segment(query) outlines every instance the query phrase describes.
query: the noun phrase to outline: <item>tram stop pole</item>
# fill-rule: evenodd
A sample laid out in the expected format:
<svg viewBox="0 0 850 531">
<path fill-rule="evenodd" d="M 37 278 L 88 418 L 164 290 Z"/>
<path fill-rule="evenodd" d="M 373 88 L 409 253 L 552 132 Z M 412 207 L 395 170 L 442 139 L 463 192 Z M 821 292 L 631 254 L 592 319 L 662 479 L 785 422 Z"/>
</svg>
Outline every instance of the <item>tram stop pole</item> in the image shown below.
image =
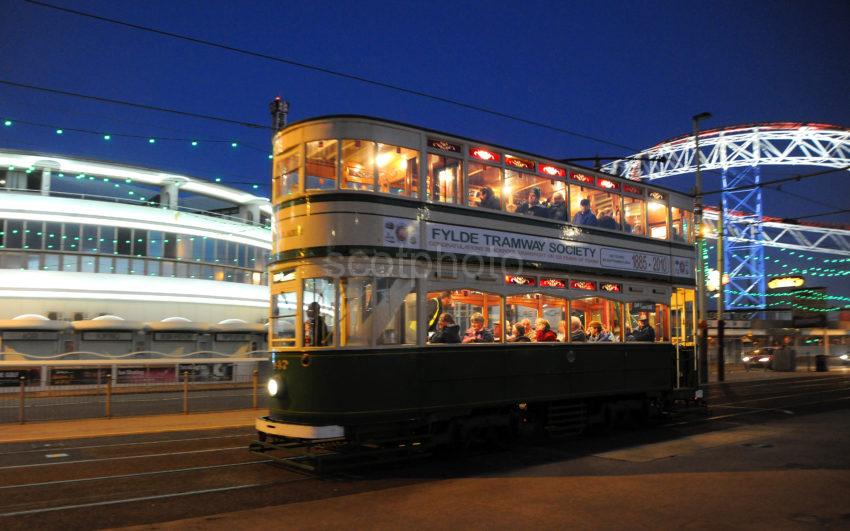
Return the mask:
<svg viewBox="0 0 850 531">
<path fill-rule="evenodd" d="M 694 212 L 695 216 L 697 267 L 696 275 L 697 285 L 697 301 L 699 336 L 697 354 L 699 358 L 698 372 L 699 376 L 699 383 L 707 383 L 709 370 L 708 355 L 708 332 L 706 306 L 706 280 L 704 272 L 705 262 L 703 258 L 703 253 L 705 249 L 705 239 L 703 227 L 703 205 L 701 163 L 702 158 L 699 146 L 699 122 L 712 116 L 709 112 L 703 112 L 692 117 L 693 133 L 695 145 L 694 158 L 696 165 L 695 184 L 694 191 L 695 199 Z"/>
</svg>

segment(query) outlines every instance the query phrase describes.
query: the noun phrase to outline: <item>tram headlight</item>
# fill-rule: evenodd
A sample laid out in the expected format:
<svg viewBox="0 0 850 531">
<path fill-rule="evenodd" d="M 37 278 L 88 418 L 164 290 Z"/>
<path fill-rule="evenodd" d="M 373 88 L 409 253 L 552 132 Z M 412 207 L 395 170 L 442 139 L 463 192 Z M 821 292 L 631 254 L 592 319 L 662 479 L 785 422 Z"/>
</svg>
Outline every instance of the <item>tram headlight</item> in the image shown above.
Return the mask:
<svg viewBox="0 0 850 531">
<path fill-rule="evenodd" d="M 751 357 L 749 356 L 744 356 L 742 359 L 743 362 L 749 362 L 751 359 Z"/>
<path fill-rule="evenodd" d="M 850 355 L 846 354 L 843 354 L 838 357 L 842 360 L 845 361 L 846 361 L 850 360 Z"/>
<path fill-rule="evenodd" d="M 758 361 L 762 363 L 766 363 L 770 361 L 770 358 L 768 357 L 760 357 Z"/>
<path fill-rule="evenodd" d="M 270 378 L 267 383 L 267 389 L 270 396 L 276 396 L 279 391 L 280 387 L 280 382 L 275 378 Z"/>
</svg>

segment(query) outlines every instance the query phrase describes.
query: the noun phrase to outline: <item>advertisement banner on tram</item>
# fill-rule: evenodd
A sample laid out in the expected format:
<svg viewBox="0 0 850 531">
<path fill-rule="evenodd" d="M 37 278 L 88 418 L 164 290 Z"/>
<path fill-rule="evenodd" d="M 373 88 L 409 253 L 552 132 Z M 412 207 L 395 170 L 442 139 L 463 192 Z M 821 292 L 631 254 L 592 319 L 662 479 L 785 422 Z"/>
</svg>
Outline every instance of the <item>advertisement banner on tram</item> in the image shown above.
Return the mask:
<svg viewBox="0 0 850 531">
<path fill-rule="evenodd" d="M 174 366 L 162 367 L 150 367 L 139 366 L 135 367 L 117 367 L 116 380 L 118 384 L 164 383 L 174 383 L 176 380 L 176 369 Z"/>
<path fill-rule="evenodd" d="M 41 370 L 38 368 L 3 368 L 0 372 L 0 387 L 19 387 L 21 382 L 21 377 L 25 378 L 25 385 L 30 386 L 36 386 L 40 385 L 41 375 Z"/>
<path fill-rule="evenodd" d="M 233 369 L 234 365 L 231 363 L 207 363 L 203 364 L 180 364 L 178 370 L 182 378 L 183 373 L 189 371 L 189 380 L 193 382 L 220 382 L 231 381 L 233 378 Z"/>
<path fill-rule="evenodd" d="M 472 227 L 426 222 L 423 241 L 419 242 L 419 222 L 414 220 L 384 217 L 383 221 L 384 231 L 383 241 L 385 246 L 425 249 L 429 251 L 480 255 L 497 258 L 538 261 L 575 266 L 676 276 L 686 278 L 693 278 L 694 272 L 692 260 L 685 258 L 574 241 Z"/>
</svg>

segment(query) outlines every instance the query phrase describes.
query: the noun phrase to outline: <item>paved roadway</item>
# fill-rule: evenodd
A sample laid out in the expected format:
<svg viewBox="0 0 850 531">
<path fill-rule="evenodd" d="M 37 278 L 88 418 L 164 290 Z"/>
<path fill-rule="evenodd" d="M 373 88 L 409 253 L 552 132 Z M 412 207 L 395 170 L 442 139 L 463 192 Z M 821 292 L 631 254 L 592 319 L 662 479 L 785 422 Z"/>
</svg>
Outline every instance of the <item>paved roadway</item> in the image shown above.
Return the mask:
<svg viewBox="0 0 850 531">
<path fill-rule="evenodd" d="M 664 426 L 541 444 L 524 443 L 511 450 L 487 450 L 467 458 L 437 459 L 329 479 L 317 479 L 284 470 L 245 450 L 254 436 L 250 427 L 67 440 L 0 444 L 0 529 L 79 529 L 130 526 L 218 529 L 265 528 L 483 528 L 673 528 L 793 528 L 850 527 L 850 374 L 820 374 L 766 381 L 753 381 L 709 386 L 712 407 L 709 417 L 679 418 Z"/>
</svg>

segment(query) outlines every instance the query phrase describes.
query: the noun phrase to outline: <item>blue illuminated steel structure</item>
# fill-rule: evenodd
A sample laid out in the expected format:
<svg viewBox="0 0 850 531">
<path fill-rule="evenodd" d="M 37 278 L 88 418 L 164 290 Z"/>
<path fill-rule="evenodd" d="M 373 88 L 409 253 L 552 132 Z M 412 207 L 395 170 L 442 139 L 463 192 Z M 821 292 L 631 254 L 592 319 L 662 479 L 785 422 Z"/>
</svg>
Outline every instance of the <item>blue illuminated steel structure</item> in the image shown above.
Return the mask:
<svg viewBox="0 0 850 531">
<path fill-rule="evenodd" d="M 724 268 L 729 272 L 730 286 L 725 292 L 726 309 L 743 309 L 764 308 L 765 277 L 764 246 L 850 256 L 850 231 L 838 228 L 822 227 L 764 219 L 759 167 L 768 165 L 791 166 L 814 166 L 850 169 L 850 129 L 827 124 L 786 122 L 738 125 L 701 132 L 699 145 L 702 171 L 722 170 L 725 245 Z M 637 180 L 652 180 L 694 172 L 696 164 L 694 137 L 686 135 L 663 142 L 629 158 L 613 161 L 603 167 L 603 171 Z M 717 213 L 706 212 L 706 219 L 717 219 Z"/>
</svg>

